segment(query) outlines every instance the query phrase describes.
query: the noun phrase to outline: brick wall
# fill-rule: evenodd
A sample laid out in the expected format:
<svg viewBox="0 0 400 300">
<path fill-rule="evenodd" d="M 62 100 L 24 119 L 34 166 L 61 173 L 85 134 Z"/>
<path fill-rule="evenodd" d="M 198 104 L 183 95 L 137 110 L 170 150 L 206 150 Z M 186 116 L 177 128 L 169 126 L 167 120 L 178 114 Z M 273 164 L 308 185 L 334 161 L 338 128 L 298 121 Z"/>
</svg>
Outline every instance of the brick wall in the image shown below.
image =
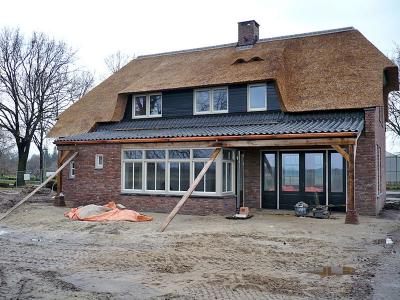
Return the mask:
<svg viewBox="0 0 400 300">
<path fill-rule="evenodd" d="M 245 206 L 252 208 L 260 208 L 260 187 L 261 183 L 260 172 L 261 174 L 260 167 L 260 148 L 249 148 L 244 151 L 244 196 Z"/>
<path fill-rule="evenodd" d="M 355 200 L 356 208 L 360 214 L 369 215 L 374 215 L 378 214 L 384 204 L 385 198 L 385 171 L 385 127 L 383 116 L 378 116 L 382 111 L 378 108 L 372 108 L 368 109 L 365 109 L 365 129 L 359 138 L 356 153 L 355 176 Z M 378 175 L 377 144 L 381 150 L 381 178 L 380 182 L 381 190 L 380 194 L 378 195 L 377 179 Z"/>
<path fill-rule="evenodd" d="M 109 201 L 113 201 L 123 204 L 129 208 L 139 211 L 170 212 L 181 198 L 178 196 L 154 195 L 132 194 L 121 194 L 121 145 L 117 144 L 106 144 L 102 145 L 84 145 L 76 147 L 79 154 L 75 161 L 75 179 L 68 179 L 68 170 L 62 171 L 63 181 L 63 189 L 67 206 L 72 207 L 89 204 L 103 204 Z M 179 213 L 203 215 L 214 213 L 225 214 L 231 214 L 235 212 L 236 206 L 236 198 L 233 196 L 211 198 L 209 197 L 190 197 L 180 211 Z M 97 170 L 94 168 L 95 162 L 95 154 L 104 154 L 104 165 L 103 169 Z"/>
</svg>

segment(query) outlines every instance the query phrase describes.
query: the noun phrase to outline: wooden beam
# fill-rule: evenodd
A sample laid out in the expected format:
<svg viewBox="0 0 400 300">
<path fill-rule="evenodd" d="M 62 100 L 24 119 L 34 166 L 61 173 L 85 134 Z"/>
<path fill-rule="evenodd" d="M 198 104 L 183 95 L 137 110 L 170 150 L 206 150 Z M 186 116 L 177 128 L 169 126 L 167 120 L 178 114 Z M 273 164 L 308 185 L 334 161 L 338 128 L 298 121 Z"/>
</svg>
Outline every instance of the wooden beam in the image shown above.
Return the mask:
<svg viewBox="0 0 400 300">
<path fill-rule="evenodd" d="M 57 169 L 53 175 L 49 177 L 40 185 L 33 191 L 30 193 L 15 205 L 10 209 L 2 216 L 0 217 L 0 221 L 7 217 L 10 214 L 21 205 L 25 202 L 38 191 L 43 187 L 51 180 L 64 168 L 68 165 L 70 161 L 74 159 L 78 154 L 78 152 L 75 152 L 61 167 Z"/>
<path fill-rule="evenodd" d="M 326 139 L 292 139 L 270 140 L 252 140 L 234 141 L 230 141 L 222 142 L 221 147 L 229 147 L 233 148 L 240 147 L 273 147 L 296 146 L 330 146 L 334 144 L 343 145 L 347 145 L 356 143 L 354 138 L 328 138 Z"/>
<path fill-rule="evenodd" d="M 349 144 L 348 149 L 348 153 L 349 159 L 347 163 L 347 192 L 346 215 L 345 224 L 359 224 L 358 215 L 355 209 L 355 196 L 354 192 L 355 182 L 355 146 Z"/>
<path fill-rule="evenodd" d="M 65 159 L 71 152 L 71 150 L 65 150 L 61 151 L 61 156 L 59 156 L 59 161 L 60 165 L 62 164 Z"/>
<path fill-rule="evenodd" d="M 221 148 L 216 148 L 211 155 L 209 159 L 200 172 L 189 188 L 175 207 L 167 217 L 160 229 L 160 232 L 163 232 L 181 208 L 197 186 L 209 168 L 220 152 Z"/>
<path fill-rule="evenodd" d="M 337 152 L 341 154 L 346 161 L 349 162 L 350 160 L 349 154 L 342 148 L 338 145 L 331 145 Z"/>
<path fill-rule="evenodd" d="M 358 133 L 352 132 L 329 132 L 327 133 L 315 133 L 293 134 L 278 134 L 256 135 L 246 135 L 224 136 L 211 136 L 189 137 L 156 138 L 144 138 L 124 139 L 102 140 L 76 141 L 65 141 L 59 140 L 54 142 L 55 144 L 60 145 L 94 144 L 104 144 L 127 143 L 155 143 L 176 142 L 211 141 L 219 142 L 226 141 L 233 141 L 256 140 L 270 140 L 287 139 L 330 138 L 356 138 Z"/>
</svg>

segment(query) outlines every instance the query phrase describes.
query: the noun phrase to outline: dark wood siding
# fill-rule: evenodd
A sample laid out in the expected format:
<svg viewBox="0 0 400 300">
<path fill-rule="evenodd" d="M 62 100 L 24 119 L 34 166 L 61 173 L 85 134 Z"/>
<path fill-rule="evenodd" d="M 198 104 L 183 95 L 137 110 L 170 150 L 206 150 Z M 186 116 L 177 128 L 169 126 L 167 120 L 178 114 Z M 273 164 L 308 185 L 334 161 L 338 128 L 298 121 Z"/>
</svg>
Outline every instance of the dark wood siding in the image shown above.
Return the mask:
<svg viewBox="0 0 400 300">
<path fill-rule="evenodd" d="M 189 115 L 193 115 L 193 89 L 184 89 L 186 90 L 167 91 L 162 93 L 162 100 L 163 108 L 162 115 L 165 117 L 178 116 Z"/>
<path fill-rule="evenodd" d="M 268 82 L 267 85 L 267 109 L 270 110 L 281 110 L 279 96 L 277 91 L 276 86 L 274 82 Z"/>
<path fill-rule="evenodd" d="M 247 84 L 242 84 L 240 85 L 233 85 L 228 87 L 229 93 L 229 113 L 246 112 L 247 110 Z"/>
<path fill-rule="evenodd" d="M 162 92 L 162 116 L 167 117 L 184 116 L 193 115 L 193 89 L 185 89 L 181 90 L 167 91 Z M 238 84 L 228 86 L 229 100 L 229 113 L 234 113 L 247 112 L 247 84 Z M 280 102 L 276 87 L 274 82 L 267 82 L 267 106 L 268 110 L 280 110 Z M 126 109 L 124 116 L 124 120 L 128 120 L 132 118 L 132 96 L 129 96 L 128 99 Z"/>
</svg>

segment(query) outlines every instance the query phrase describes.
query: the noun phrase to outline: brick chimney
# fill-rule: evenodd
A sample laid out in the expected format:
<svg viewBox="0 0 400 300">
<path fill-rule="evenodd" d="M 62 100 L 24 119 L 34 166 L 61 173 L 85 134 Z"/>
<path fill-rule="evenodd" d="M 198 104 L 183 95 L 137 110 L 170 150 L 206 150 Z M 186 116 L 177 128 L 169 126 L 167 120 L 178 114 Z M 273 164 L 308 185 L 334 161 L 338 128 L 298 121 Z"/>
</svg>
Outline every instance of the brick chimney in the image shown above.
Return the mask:
<svg viewBox="0 0 400 300">
<path fill-rule="evenodd" d="M 259 37 L 259 25 L 255 20 L 252 20 L 248 21 L 238 22 L 238 40 L 237 47 L 253 45 L 254 44 L 258 41 Z"/>
</svg>

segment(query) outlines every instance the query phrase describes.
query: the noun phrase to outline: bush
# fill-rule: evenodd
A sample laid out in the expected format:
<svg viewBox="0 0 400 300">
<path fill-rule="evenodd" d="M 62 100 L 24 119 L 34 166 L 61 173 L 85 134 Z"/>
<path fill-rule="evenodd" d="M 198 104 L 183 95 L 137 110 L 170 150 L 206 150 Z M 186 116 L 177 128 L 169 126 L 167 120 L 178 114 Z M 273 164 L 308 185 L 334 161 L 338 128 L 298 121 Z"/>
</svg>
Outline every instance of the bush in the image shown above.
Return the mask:
<svg viewBox="0 0 400 300">
<path fill-rule="evenodd" d="M 0 179 L 0 187 L 6 188 L 11 187 L 15 187 L 16 181 L 17 180 L 12 180 Z"/>
</svg>

